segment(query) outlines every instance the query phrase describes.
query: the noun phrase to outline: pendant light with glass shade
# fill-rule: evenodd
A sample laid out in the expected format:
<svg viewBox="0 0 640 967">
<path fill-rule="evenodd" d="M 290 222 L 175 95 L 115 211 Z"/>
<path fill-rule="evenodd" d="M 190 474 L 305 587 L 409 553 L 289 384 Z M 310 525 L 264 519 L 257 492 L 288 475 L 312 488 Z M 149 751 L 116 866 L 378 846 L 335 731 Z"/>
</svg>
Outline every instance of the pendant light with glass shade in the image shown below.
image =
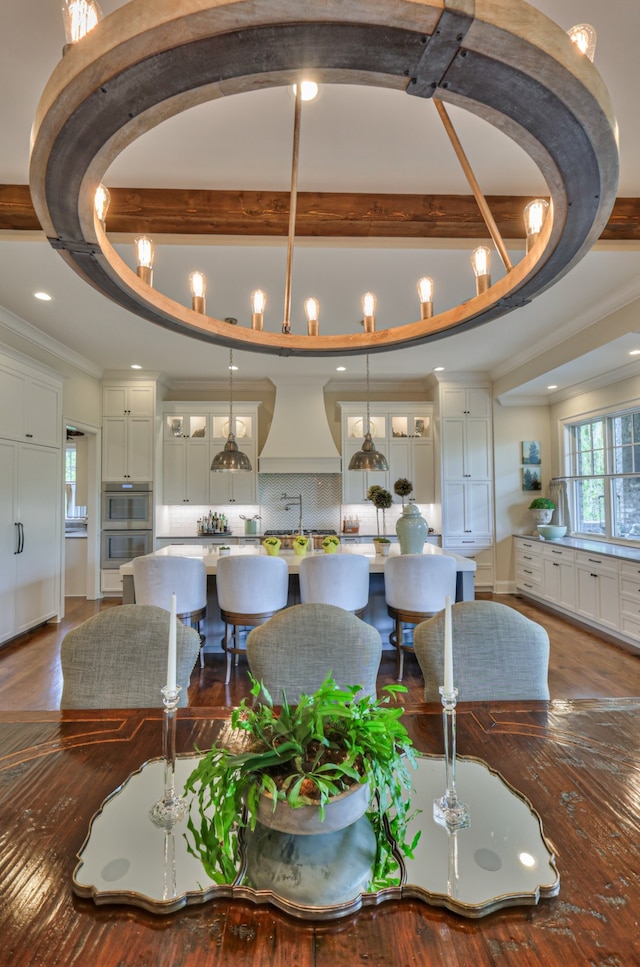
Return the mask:
<svg viewBox="0 0 640 967">
<path fill-rule="evenodd" d="M 212 461 L 210 469 L 215 472 L 221 472 L 252 471 L 251 463 L 247 455 L 238 449 L 234 432 L 233 407 L 233 351 L 230 349 L 229 374 L 229 433 L 224 448 L 215 455 Z"/>
<path fill-rule="evenodd" d="M 387 471 L 389 467 L 385 456 L 377 451 L 371 435 L 370 428 L 369 377 L 369 357 L 367 354 L 366 359 L 366 413 L 365 434 L 362 445 L 360 450 L 353 454 L 347 470 L 376 471 Z"/>
</svg>

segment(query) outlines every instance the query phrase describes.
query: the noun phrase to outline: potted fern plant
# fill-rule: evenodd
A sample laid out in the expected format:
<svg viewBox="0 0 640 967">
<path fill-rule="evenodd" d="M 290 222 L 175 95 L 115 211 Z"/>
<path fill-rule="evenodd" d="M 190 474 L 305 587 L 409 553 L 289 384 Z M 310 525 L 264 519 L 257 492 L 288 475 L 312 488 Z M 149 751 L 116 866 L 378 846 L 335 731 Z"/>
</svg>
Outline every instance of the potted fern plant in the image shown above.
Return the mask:
<svg viewBox="0 0 640 967">
<path fill-rule="evenodd" d="M 231 725 L 242 745 L 242 752 L 218 745 L 206 752 L 186 782 L 185 794 L 192 797 L 187 836 L 188 850 L 200 859 L 209 877 L 220 884 L 234 882 L 241 864 L 242 840 L 258 823 L 303 832 L 322 832 L 340 828 L 332 819 L 323 826 L 333 807 L 347 804 L 347 826 L 366 811 L 376 838 L 376 855 L 371 874 L 370 890 L 397 884 L 397 866 L 385 827 L 387 822 L 399 853 L 411 856 L 418 839 L 407 842 L 407 825 L 414 815 L 406 791 L 411 788 L 409 765 L 416 766 L 412 742 L 400 720 L 403 708 L 389 704 L 404 686 L 386 685 L 384 698 L 356 697 L 360 686 L 339 687 L 329 675 L 320 688 L 309 695 L 301 695 L 297 706 L 289 706 L 283 693 L 279 713 L 263 684 L 252 679 L 255 705 L 245 700 L 232 712 Z M 350 796 L 361 798 L 355 811 L 348 806 Z M 315 814 L 315 827 L 310 829 L 309 810 Z M 295 823 L 298 813 L 303 823 L 299 830 Z M 287 812 L 285 821 L 277 813 Z"/>
</svg>

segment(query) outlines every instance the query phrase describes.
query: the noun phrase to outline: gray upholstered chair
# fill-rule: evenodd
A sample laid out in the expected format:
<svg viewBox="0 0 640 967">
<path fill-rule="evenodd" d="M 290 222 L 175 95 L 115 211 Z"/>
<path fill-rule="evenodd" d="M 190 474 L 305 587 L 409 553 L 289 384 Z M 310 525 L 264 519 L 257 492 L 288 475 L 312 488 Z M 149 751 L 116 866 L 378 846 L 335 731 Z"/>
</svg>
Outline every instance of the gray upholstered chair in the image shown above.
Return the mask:
<svg viewBox="0 0 640 967">
<path fill-rule="evenodd" d="M 299 573 L 301 603 L 318 603 L 331 604 L 352 612 L 361 617 L 366 609 L 369 598 L 369 560 L 365 555 L 332 553 L 302 558 Z"/>
<path fill-rule="evenodd" d="M 170 610 L 172 592 L 176 594 L 177 616 L 182 622 L 196 627 L 201 632 L 201 623 L 206 614 L 207 598 L 207 581 L 206 566 L 201 558 L 179 557 L 157 557 L 145 555 L 133 560 L 134 595 L 137 604 L 153 605 Z M 204 654 L 201 647 L 200 654 L 200 665 L 204 668 Z M 201 645 L 205 642 L 201 633 Z"/>
<path fill-rule="evenodd" d="M 238 657 L 244 650 L 240 629 L 261 625 L 288 604 L 289 573 L 286 561 L 279 557 L 240 554 L 235 556 L 221 557 L 218 562 L 216 572 L 216 587 L 218 602 L 225 629 L 222 646 L 226 654 L 226 669 L 225 684 L 230 683 L 232 654 L 237 665 Z"/>
<path fill-rule="evenodd" d="M 61 663 L 63 676 L 62 709 L 155 707 L 163 705 L 161 690 L 167 683 L 167 670 L 170 612 L 155 606 L 135 604 L 111 607 L 98 613 L 66 634 L 61 645 Z M 188 689 L 191 672 L 197 660 L 200 644 L 198 632 L 177 620 L 177 684 L 181 686 L 179 705 L 188 705 Z"/>
<path fill-rule="evenodd" d="M 445 608 L 446 596 L 455 601 L 457 572 L 455 559 L 447 555 L 423 554 L 410 554 L 391 557 L 386 561 L 384 571 L 385 597 L 388 613 L 395 621 L 395 627 L 388 639 L 397 651 L 396 679 L 402 681 L 405 651 L 413 651 L 413 637 L 405 637 L 404 625 L 416 625 Z"/>
<path fill-rule="evenodd" d="M 548 681 L 549 639 L 545 628 L 508 606 L 492 601 L 458 602 L 452 606 L 453 677 L 460 701 L 522 700 L 549 699 Z M 419 625 L 414 632 L 414 649 L 425 680 L 425 701 L 440 701 L 439 686 L 443 683 L 444 647 L 444 614 L 441 613 Z"/>
<path fill-rule="evenodd" d="M 301 694 L 313 692 L 320 686 L 330 672 L 339 686 L 360 685 L 364 694 L 376 696 L 376 680 L 382 652 L 381 638 L 378 631 L 350 612 L 333 605 L 310 603 L 292 606 L 273 617 L 265 624 L 251 631 L 247 638 L 247 654 L 250 671 L 256 680 L 262 681 L 275 703 L 279 704 L 284 690 L 289 703 L 296 704 Z"/>
</svg>

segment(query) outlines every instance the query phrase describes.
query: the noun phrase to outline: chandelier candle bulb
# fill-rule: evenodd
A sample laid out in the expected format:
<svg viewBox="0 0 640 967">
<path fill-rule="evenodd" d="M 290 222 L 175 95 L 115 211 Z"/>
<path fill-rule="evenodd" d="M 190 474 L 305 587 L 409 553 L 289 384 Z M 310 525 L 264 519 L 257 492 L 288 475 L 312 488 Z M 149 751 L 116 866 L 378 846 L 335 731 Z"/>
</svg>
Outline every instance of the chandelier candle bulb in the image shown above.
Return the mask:
<svg viewBox="0 0 640 967">
<path fill-rule="evenodd" d="M 417 284 L 417 289 L 420 303 L 421 313 L 421 319 L 427 319 L 433 317 L 433 297 L 434 283 L 432 278 L 428 277 L 422 277 Z"/>
<path fill-rule="evenodd" d="M 193 271 L 189 277 L 189 282 L 192 299 L 192 310 L 204 314 L 206 307 L 205 297 L 206 293 L 206 278 L 200 271 Z"/>
<path fill-rule="evenodd" d="M 584 55 L 592 62 L 594 61 L 597 36 L 595 30 L 590 24 L 578 24 L 568 30 L 567 32 L 570 38 L 580 51 Z"/>
<path fill-rule="evenodd" d="M 538 238 L 543 226 L 549 210 L 549 205 L 547 201 L 543 199 L 535 199 L 526 206 L 523 213 L 526 233 L 526 251 L 529 251 Z"/>
<path fill-rule="evenodd" d="M 472 253 L 471 260 L 476 279 L 476 291 L 477 295 L 484 293 L 491 285 L 490 265 L 491 257 L 491 251 L 485 246 L 480 246 Z"/>
<path fill-rule="evenodd" d="M 308 324 L 308 332 L 309 336 L 317 336 L 319 333 L 319 301 L 312 297 L 305 300 L 304 305 L 305 312 Z"/>
<path fill-rule="evenodd" d="M 362 298 L 362 302 L 364 331 L 370 333 L 375 331 L 375 320 L 376 298 L 374 294 L 370 292 L 366 292 Z"/>
<path fill-rule="evenodd" d="M 176 692 L 177 676 L 177 648 L 176 637 L 177 605 L 176 595 L 174 591 L 171 596 L 169 636 L 167 671 L 167 690 L 171 693 Z"/>
<path fill-rule="evenodd" d="M 110 202 L 110 194 L 107 188 L 101 183 L 96 190 L 95 197 L 95 212 L 98 219 L 104 227 L 104 225 Z"/>
<path fill-rule="evenodd" d="M 452 633 L 451 596 L 446 596 L 445 601 L 445 618 L 444 641 L 444 695 L 452 695 L 454 691 L 453 673 Z"/>
<path fill-rule="evenodd" d="M 137 274 L 140 279 L 151 286 L 153 279 L 153 266 L 155 251 L 155 246 L 152 240 L 146 236 L 141 236 L 135 239 L 134 244 L 136 254 L 137 268 Z"/>
<path fill-rule="evenodd" d="M 266 303 L 266 296 L 263 290 L 257 288 L 251 295 L 251 306 L 252 310 L 251 323 L 252 329 L 259 331 L 263 331 L 264 314 Z"/>
<path fill-rule="evenodd" d="M 62 8 L 66 42 L 70 45 L 78 42 L 99 23 L 102 18 L 102 12 L 96 0 L 63 0 Z"/>
</svg>

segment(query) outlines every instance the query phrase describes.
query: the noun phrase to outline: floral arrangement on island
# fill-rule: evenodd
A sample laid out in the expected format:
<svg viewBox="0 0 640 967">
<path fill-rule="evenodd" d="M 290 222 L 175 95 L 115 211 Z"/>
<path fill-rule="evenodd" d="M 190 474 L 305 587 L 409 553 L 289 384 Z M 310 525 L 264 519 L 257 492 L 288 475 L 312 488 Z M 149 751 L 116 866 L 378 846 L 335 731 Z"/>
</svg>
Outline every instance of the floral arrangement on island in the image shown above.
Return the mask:
<svg viewBox="0 0 640 967">
<path fill-rule="evenodd" d="M 299 534 L 294 537 L 293 542 L 293 548 L 295 553 L 300 555 L 304 555 L 308 549 L 309 543 L 309 537 L 303 534 Z"/>
<path fill-rule="evenodd" d="M 340 544 L 340 538 L 336 535 L 327 535 L 322 542 L 322 546 L 326 554 L 327 553 L 335 553 Z"/>
<path fill-rule="evenodd" d="M 281 545 L 281 540 L 277 537 L 270 536 L 265 538 L 262 543 L 267 553 L 271 556 L 277 556 Z"/>
</svg>

